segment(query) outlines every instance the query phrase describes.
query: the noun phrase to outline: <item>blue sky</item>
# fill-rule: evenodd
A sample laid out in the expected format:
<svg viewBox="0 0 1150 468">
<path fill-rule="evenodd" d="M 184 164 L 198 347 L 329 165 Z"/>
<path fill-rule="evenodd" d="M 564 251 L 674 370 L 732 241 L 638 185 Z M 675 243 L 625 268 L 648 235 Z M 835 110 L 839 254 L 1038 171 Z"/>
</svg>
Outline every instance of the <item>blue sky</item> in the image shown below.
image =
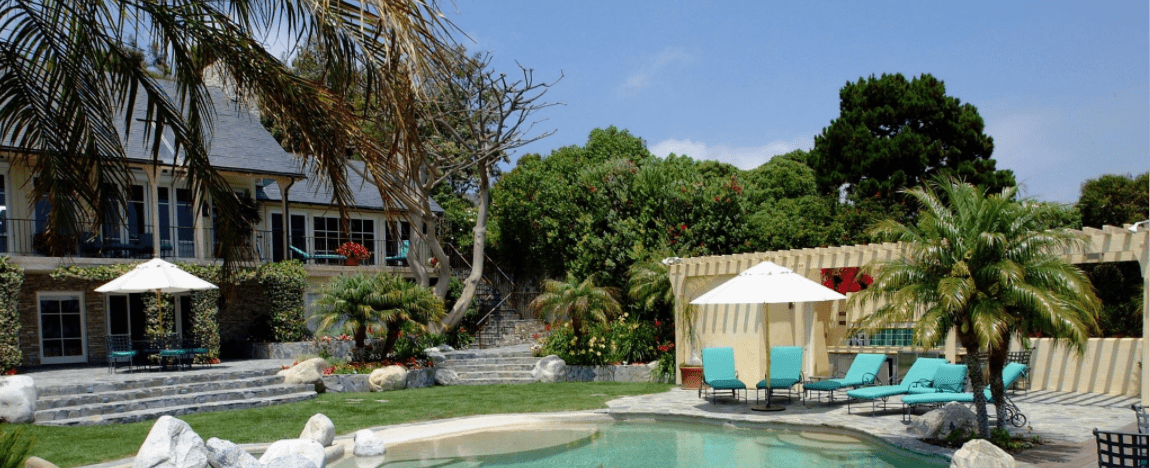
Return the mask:
<svg viewBox="0 0 1150 468">
<path fill-rule="evenodd" d="M 510 75 L 517 70 L 515 61 L 535 70 L 537 80 L 563 79 L 547 95 L 548 101 L 565 103 L 540 112 L 538 130 L 557 130 L 556 134 L 520 150 L 515 156 L 583 144 L 592 129 L 614 125 L 645 139 L 653 153 L 664 157 L 668 152 L 729 162 L 747 170 L 792 149 L 811 149 L 814 136 L 838 116 L 838 92 L 846 82 L 881 73 L 931 74 L 945 82 L 948 94 L 977 106 L 996 145 L 998 168 L 1013 169 L 1025 195 L 1044 201 L 1074 202 L 1082 182 L 1106 173 L 1141 173 L 1150 167 L 1150 3 L 1144 1 L 1078 2 L 977 2 L 825 1 L 782 3 L 751 1 L 588 1 L 458 0 L 443 5 L 449 18 L 471 38 L 458 37 L 470 51 L 491 51 L 496 66 Z"/>
</svg>

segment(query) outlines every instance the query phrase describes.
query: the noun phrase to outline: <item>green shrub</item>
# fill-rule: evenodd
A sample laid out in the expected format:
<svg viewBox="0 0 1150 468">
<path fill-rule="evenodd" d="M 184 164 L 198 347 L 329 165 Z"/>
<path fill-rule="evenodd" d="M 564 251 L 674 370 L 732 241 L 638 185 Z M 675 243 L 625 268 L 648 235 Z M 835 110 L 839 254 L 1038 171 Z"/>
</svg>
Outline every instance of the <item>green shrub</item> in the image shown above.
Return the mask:
<svg viewBox="0 0 1150 468">
<path fill-rule="evenodd" d="M 17 300 L 24 278 L 23 269 L 11 262 L 7 256 L 0 258 L 0 371 L 14 368 L 22 362 L 22 354 L 19 344 L 20 323 L 17 308 Z"/>
<path fill-rule="evenodd" d="M 280 342 L 300 341 L 308 336 L 306 324 L 304 295 L 307 284 L 307 273 L 301 263 L 295 260 L 264 264 L 259 267 L 256 277 L 262 287 L 270 316 L 270 323 L 275 341 Z"/>
<path fill-rule="evenodd" d="M 11 431 L 5 431 L 0 428 L 0 468 L 23 468 L 25 461 L 28 457 L 34 444 L 33 440 L 24 436 L 23 431 L 18 428 Z"/>
</svg>

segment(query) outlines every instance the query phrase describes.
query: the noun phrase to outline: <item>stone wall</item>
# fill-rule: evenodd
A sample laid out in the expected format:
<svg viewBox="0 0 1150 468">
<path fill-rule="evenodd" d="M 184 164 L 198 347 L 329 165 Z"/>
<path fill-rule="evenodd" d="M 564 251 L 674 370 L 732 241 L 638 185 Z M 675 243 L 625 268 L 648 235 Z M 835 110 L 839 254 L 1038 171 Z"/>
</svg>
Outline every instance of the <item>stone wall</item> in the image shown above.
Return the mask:
<svg viewBox="0 0 1150 468">
<path fill-rule="evenodd" d="M 566 380 L 574 382 L 631 382 L 636 383 L 653 382 L 652 372 L 658 362 L 646 365 L 619 365 L 597 366 L 567 366 Z"/>
<path fill-rule="evenodd" d="M 325 386 L 325 391 L 335 393 L 365 393 L 370 391 L 369 374 L 337 374 L 322 376 Z M 434 377 L 436 369 L 432 368 L 424 368 L 420 369 L 408 369 L 406 381 L 406 388 L 411 389 L 429 387 L 435 385 Z"/>
<path fill-rule="evenodd" d="M 277 343 L 246 343 L 246 349 L 244 357 L 254 359 L 294 359 L 301 356 L 321 356 L 320 349 L 317 345 L 317 341 L 305 341 L 301 342 Z M 332 340 L 323 344 L 331 358 L 349 359 L 356 343 L 351 340 Z M 376 340 L 368 339 L 365 344 L 371 345 Z"/>
</svg>

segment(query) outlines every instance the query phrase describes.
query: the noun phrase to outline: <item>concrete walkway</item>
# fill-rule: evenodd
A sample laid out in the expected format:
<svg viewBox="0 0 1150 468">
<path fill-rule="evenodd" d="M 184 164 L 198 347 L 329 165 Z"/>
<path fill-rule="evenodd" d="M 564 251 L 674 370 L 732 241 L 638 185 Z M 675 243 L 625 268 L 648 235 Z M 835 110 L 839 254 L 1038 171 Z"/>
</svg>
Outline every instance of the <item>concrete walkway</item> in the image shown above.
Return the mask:
<svg viewBox="0 0 1150 468">
<path fill-rule="evenodd" d="M 195 376 L 207 376 L 227 373 L 281 368 L 292 364 L 292 360 L 260 359 L 230 360 L 209 367 L 194 365 L 192 369 L 180 370 L 171 369 L 159 371 L 154 367 L 150 369 L 139 368 L 131 370 L 121 366 L 115 373 L 109 373 L 106 366 L 85 365 L 81 366 L 44 366 L 28 369 L 21 374 L 32 378 L 38 387 L 69 385 L 84 383 L 97 387 L 103 384 L 151 379 L 162 377 L 174 379 L 185 379 Z"/>
</svg>

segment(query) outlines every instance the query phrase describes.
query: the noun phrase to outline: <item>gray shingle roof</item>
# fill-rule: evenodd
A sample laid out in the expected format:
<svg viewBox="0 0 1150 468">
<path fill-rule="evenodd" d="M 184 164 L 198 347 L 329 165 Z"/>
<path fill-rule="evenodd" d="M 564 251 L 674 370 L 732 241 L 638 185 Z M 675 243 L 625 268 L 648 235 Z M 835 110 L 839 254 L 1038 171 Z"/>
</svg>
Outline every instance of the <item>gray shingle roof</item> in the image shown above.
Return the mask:
<svg viewBox="0 0 1150 468">
<path fill-rule="evenodd" d="M 305 176 L 301 169 L 301 165 L 292 154 L 282 148 L 260 122 L 256 112 L 249 112 L 249 107 L 230 98 L 219 87 L 207 87 L 216 116 L 212 126 L 210 146 L 210 161 L 216 169 L 270 175 L 285 175 L 299 178 Z M 147 162 L 151 161 L 151 152 L 143 137 L 146 123 L 142 121 L 145 116 L 145 101 L 141 95 L 137 100 L 134 113 L 136 120 L 132 122 L 131 132 L 124 149 L 129 159 Z M 172 164 L 172 134 L 165 131 L 165 139 L 160 158 L 165 163 Z M 175 86 L 173 82 L 160 81 L 160 85 L 173 97 Z"/>
<path fill-rule="evenodd" d="M 355 201 L 354 208 L 374 210 L 394 209 L 405 210 L 405 206 L 386 205 L 381 197 L 377 188 L 360 177 L 356 171 L 349 170 L 347 174 L 347 180 Z M 298 182 L 289 189 L 289 203 L 321 205 L 329 206 L 333 204 L 331 190 L 316 178 Z M 283 199 L 279 184 L 273 181 L 268 185 L 257 187 L 256 196 L 259 201 L 279 202 Z M 434 200 L 430 199 L 430 206 L 434 212 L 441 214 L 444 210 Z M 348 161 L 348 163 L 362 169 L 363 163 L 359 161 Z"/>
</svg>

